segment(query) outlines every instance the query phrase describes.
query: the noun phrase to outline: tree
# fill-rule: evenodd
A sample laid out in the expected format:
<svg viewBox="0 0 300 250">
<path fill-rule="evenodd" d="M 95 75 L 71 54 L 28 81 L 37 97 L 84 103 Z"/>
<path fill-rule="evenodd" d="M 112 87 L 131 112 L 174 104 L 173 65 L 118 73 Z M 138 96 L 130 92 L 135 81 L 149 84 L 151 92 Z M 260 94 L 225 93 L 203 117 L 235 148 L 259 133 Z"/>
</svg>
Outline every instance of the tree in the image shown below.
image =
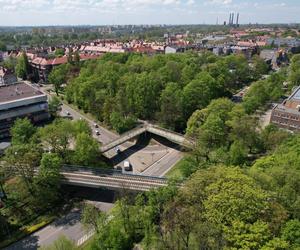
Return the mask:
<svg viewBox="0 0 300 250">
<path fill-rule="evenodd" d="M 110 116 L 110 123 L 113 128 L 114 129 L 119 133 L 123 133 L 133 128 L 136 124 L 136 118 L 135 118 L 132 116 L 125 117 L 123 116 L 118 112 L 112 112 Z"/>
<path fill-rule="evenodd" d="M 39 145 L 33 144 L 19 144 L 14 145 L 6 150 L 4 159 L 7 164 L 7 171 L 14 173 L 15 176 L 21 176 L 25 183 L 30 193 L 32 194 L 32 186 L 35 169 L 39 166 L 41 157 L 41 151 L 38 146 Z"/>
<path fill-rule="evenodd" d="M 17 76 L 25 80 L 27 79 L 30 73 L 30 67 L 26 53 L 27 52 L 22 52 L 21 56 L 19 57 L 17 62 L 16 69 Z"/>
<path fill-rule="evenodd" d="M 74 136 L 75 137 L 80 134 L 83 133 L 87 134 L 85 135 L 90 135 L 90 136 L 92 135 L 92 131 L 90 126 L 88 122 L 86 120 L 82 119 L 82 120 L 73 121 L 72 124 Z"/>
<path fill-rule="evenodd" d="M 11 129 L 12 143 L 13 145 L 26 144 L 30 142 L 30 140 L 35 133 L 36 131 L 36 129 L 29 120 L 28 118 L 23 118 L 25 119 L 17 119 L 14 124 L 14 125 Z"/>
<path fill-rule="evenodd" d="M 258 186 L 252 178 L 245 175 L 237 168 L 223 168 L 225 167 L 215 169 L 216 173 L 215 177 L 220 176 L 217 180 L 208 185 L 206 189 L 207 195 L 207 199 L 204 201 L 205 213 L 206 218 L 210 221 L 217 224 L 232 225 L 233 222 L 237 220 L 243 221 L 247 223 L 253 223 L 259 219 L 264 210 L 268 208 L 267 198 L 268 194 Z"/>
<path fill-rule="evenodd" d="M 58 110 L 59 112 L 60 107 L 62 104 L 60 100 L 57 96 L 52 96 L 49 102 L 48 107 L 50 114 L 54 117 L 58 116 L 57 115 Z"/>
<path fill-rule="evenodd" d="M 85 133 L 81 133 L 76 136 L 76 141 L 75 150 L 73 158 L 74 163 L 86 166 L 93 165 L 96 163 L 97 159 L 100 155 L 98 142 L 89 135 Z"/>
<path fill-rule="evenodd" d="M 0 41 L 0 51 L 6 51 L 7 49 L 7 48 L 4 42 Z"/>
<path fill-rule="evenodd" d="M 281 203 L 291 216 L 296 219 L 300 219 L 300 191 L 300 179 L 299 166 L 300 156 L 299 151 L 300 139 L 299 135 L 297 135 L 286 141 L 275 150 L 275 152 L 268 156 L 258 159 L 253 165 L 250 170 L 251 175 L 267 190 L 271 190 L 275 193 L 277 200 Z"/>
<path fill-rule="evenodd" d="M 182 92 L 180 87 L 179 84 L 175 83 L 168 83 L 166 87 L 162 92 L 160 101 L 161 105 L 161 109 L 159 115 L 159 120 L 167 127 L 173 129 L 181 129 L 184 127 L 183 124 L 182 98 Z"/>
<path fill-rule="evenodd" d="M 230 155 L 230 164 L 235 165 L 242 165 L 245 161 L 248 155 L 248 150 L 246 146 L 241 141 L 237 140 L 231 144 L 229 153 Z"/>
<path fill-rule="evenodd" d="M 54 88 L 57 96 L 59 95 L 59 91 L 61 88 L 61 86 L 64 82 L 65 84 L 67 72 L 66 71 L 65 65 L 61 65 L 53 69 L 49 75 L 48 80 L 50 83 L 54 85 Z"/>
<path fill-rule="evenodd" d="M 46 178 L 53 179 L 54 181 L 58 178 L 60 178 L 60 176 L 59 172 L 62 164 L 62 160 L 60 159 L 58 155 L 49 153 L 44 153 L 42 157 L 40 166 L 39 171 L 39 176 L 42 176 Z"/>
<path fill-rule="evenodd" d="M 58 155 L 49 153 L 44 153 L 42 157 L 37 177 L 34 179 L 35 189 L 36 205 L 41 208 L 48 208 L 53 204 L 60 199 L 59 189 L 60 187 L 60 181 L 61 177 L 60 172 L 62 161 Z"/>
<path fill-rule="evenodd" d="M 84 207 L 83 212 L 81 217 L 81 221 L 86 228 L 88 229 L 92 228 L 96 233 L 100 233 L 100 232 L 104 227 L 107 222 L 108 222 L 108 218 L 106 214 L 98 210 L 95 206 L 90 204 L 86 204 Z"/>
<path fill-rule="evenodd" d="M 289 80 L 291 84 L 291 86 L 299 86 L 300 84 L 300 70 L 298 69 L 296 70 L 291 72 L 289 78 Z"/>
<path fill-rule="evenodd" d="M 69 148 L 69 144 L 74 135 L 73 133 L 73 129 L 71 121 L 65 120 L 55 120 L 53 123 L 40 129 L 39 134 L 43 147 L 47 150 L 53 153 L 57 154 L 64 159 L 67 160 L 67 156 Z"/>
<path fill-rule="evenodd" d="M 295 249 L 300 248 L 300 221 L 296 219 L 297 220 L 291 220 L 286 223 L 282 230 L 282 238 L 290 243 L 293 249 Z"/>
<path fill-rule="evenodd" d="M 212 99 L 218 97 L 220 94 L 220 90 L 218 84 L 214 78 L 208 73 L 207 72 L 203 72 L 198 75 L 196 79 L 193 80 L 183 88 L 183 102 L 185 114 L 185 119 L 188 119 L 196 109 L 201 109 L 207 106 Z"/>
<path fill-rule="evenodd" d="M 65 52 L 63 48 L 57 48 L 55 51 L 55 55 L 56 57 L 60 57 L 64 56 Z"/>
<path fill-rule="evenodd" d="M 80 61 L 80 56 L 77 50 L 74 54 L 74 63 L 77 65 L 79 65 Z"/>
<path fill-rule="evenodd" d="M 71 52 L 68 53 L 68 57 L 67 60 L 68 58 L 68 63 L 71 64 L 73 64 L 73 53 Z"/>
<path fill-rule="evenodd" d="M 267 74 L 269 70 L 269 66 L 263 59 L 256 55 L 256 56 L 253 57 L 254 74 L 256 79 L 258 79 L 263 75 Z"/>
<path fill-rule="evenodd" d="M 228 228 L 227 226 L 225 229 L 225 237 L 229 244 L 232 249 L 247 249 L 252 250 L 261 249 L 268 241 L 271 237 L 271 232 L 269 231 L 268 224 L 262 221 L 258 221 L 252 224 L 248 224 L 240 221 L 234 221 L 232 227 Z"/>
</svg>

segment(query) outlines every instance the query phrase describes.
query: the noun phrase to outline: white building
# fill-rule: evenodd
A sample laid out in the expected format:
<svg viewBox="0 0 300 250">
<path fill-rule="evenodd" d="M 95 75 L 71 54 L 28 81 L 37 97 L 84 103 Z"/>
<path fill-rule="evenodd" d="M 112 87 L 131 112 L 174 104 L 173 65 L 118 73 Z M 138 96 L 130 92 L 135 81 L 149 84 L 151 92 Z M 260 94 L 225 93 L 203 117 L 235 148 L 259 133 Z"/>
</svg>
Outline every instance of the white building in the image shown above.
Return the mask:
<svg viewBox="0 0 300 250">
<path fill-rule="evenodd" d="M 0 139 L 10 136 L 10 129 L 14 122 L 18 118 L 23 118 L 27 117 L 29 119 L 34 123 L 42 122 L 49 119 L 47 96 L 39 90 L 32 87 L 28 84 L 22 82 L 4 86 L 0 86 Z"/>
</svg>

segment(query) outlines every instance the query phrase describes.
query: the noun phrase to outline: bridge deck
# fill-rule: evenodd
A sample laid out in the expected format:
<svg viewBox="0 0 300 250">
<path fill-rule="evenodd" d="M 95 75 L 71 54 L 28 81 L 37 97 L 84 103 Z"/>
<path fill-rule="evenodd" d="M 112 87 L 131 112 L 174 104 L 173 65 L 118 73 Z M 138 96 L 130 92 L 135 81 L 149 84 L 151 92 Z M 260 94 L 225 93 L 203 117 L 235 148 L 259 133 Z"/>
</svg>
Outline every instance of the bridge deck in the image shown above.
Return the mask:
<svg viewBox="0 0 300 250">
<path fill-rule="evenodd" d="M 95 187 L 103 187 L 113 189 L 123 189 L 139 191 L 147 191 L 153 188 L 163 187 L 167 185 L 167 179 L 163 178 L 154 177 L 138 175 L 124 174 L 118 171 L 111 170 L 107 170 L 88 168 L 78 168 L 70 166 L 71 167 L 64 167 L 61 172 L 63 177 L 62 183 L 66 184 L 82 186 Z"/>
<path fill-rule="evenodd" d="M 129 131 L 126 133 L 121 135 L 121 137 L 101 147 L 101 152 L 103 153 L 112 149 L 117 146 L 122 144 L 127 141 L 143 133 L 147 132 L 158 135 L 185 147 L 189 148 L 193 148 L 194 144 L 192 140 L 185 138 L 185 136 L 181 134 L 165 129 L 149 124 L 144 124 L 134 129 Z"/>
</svg>

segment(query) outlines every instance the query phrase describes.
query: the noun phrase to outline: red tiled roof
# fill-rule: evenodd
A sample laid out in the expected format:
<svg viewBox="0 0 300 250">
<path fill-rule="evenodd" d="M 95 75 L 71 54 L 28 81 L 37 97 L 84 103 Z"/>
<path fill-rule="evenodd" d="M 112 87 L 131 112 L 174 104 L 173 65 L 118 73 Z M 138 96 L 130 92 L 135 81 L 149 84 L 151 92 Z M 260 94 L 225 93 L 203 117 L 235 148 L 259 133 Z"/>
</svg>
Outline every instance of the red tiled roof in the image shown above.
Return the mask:
<svg viewBox="0 0 300 250">
<path fill-rule="evenodd" d="M 44 66 L 50 66 L 50 65 L 54 66 L 58 65 L 65 64 L 68 62 L 68 57 L 66 56 L 62 56 L 64 57 L 60 57 L 52 59 L 47 59 L 39 57 L 38 57 L 31 61 L 33 62 L 31 63 Z M 96 59 L 98 58 L 102 55 L 90 55 L 80 54 L 80 60 L 85 61 L 83 60 Z"/>
</svg>

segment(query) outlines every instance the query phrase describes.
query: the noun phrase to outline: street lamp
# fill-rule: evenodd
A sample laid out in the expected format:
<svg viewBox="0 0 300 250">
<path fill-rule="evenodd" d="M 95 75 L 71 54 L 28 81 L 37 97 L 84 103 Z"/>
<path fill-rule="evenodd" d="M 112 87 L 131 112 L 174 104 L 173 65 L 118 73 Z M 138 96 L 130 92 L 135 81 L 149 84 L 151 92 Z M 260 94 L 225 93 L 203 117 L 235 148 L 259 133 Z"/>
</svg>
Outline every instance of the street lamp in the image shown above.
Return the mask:
<svg viewBox="0 0 300 250">
<path fill-rule="evenodd" d="M 155 154 L 156 153 L 151 153 L 152 157 L 152 161 L 153 163 L 153 158 Z"/>
</svg>

